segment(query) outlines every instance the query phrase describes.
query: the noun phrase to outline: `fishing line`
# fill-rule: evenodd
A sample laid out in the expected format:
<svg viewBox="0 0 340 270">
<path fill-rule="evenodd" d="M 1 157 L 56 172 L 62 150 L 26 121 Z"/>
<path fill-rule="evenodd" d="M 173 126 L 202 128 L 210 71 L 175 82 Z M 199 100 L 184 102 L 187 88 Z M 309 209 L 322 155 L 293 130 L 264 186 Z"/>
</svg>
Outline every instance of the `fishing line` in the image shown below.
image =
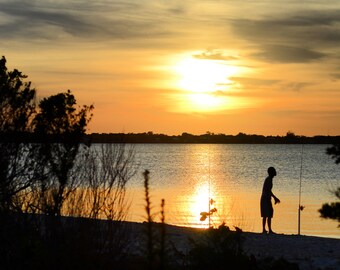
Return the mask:
<svg viewBox="0 0 340 270">
<path fill-rule="evenodd" d="M 210 145 L 209 143 L 208 152 L 208 174 L 209 172 L 208 181 L 209 179 L 208 188 L 208 209 L 209 217 L 208 215 L 209 221 L 208 219 L 209 227 L 210 229 L 211 221 L 210 215 L 211 213 L 211 197 L 210 199 L 211 192 L 210 188 L 211 184 L 210 169 Z"/>
<path fill-rule="evenodd" d="M 300 235 L 301 219 L 301 212 L 304 208 L 305 207 L 301 205 L 301 200 L 302 182 L 302 177 L 303 159 L 304 149 L 304 145 L 302 145 L 301 152 L 300 172 L 299 187 L 299 197 L 298 214 L 298 235 Z"/>
</svg>

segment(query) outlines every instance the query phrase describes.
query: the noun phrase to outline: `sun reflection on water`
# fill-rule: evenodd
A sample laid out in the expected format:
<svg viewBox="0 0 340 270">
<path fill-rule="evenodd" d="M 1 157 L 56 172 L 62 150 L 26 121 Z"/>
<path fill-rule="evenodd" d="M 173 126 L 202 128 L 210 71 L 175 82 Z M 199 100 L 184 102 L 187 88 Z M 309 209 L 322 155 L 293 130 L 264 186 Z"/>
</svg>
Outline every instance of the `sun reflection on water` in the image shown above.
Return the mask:
<svg viewBox="0 0 340 270">
<path fill-rule="evenodd" d="M 160 145 L 144 145 L 138 146 L 144 166 L 150 168 L 151 174 L 150 189 L 155 221 L 159 222 L 159 212 L 161 199 L 165 198 L 165 209 L 166 223 L 181 226 L 208 228 L 208 219 L 200 222 L 200 213 L 209 211 L 209 197 L 215 201 L 212 207 L 216 207 L 217 211 L 211 217 L 211 226 L 218 227 L 223 222 L 232 229 L 236 226 L 246 231 L 261 232 L 260 199 L 266 167 L 275 160 L 279 167 L 279 173 L 275 180 L 274 191 L 279 197 L 282 203 L 274 206 L 274 218 L 272 222 L 273 228 L 276 232 L 291 234 L 297 233 L 297 199 L 294 181 L 296 175 L 295 171 L 299 171 L 299 167 L 294 168 L 294 164 L 300 164 L 295 153 L 300 151 L 301 146 L 271 145 L 214 145 L 210 144 Z M 323 146 L 309 146 L 310 163 L 309 168 L 316 167 L 316 175 L 304 176 L 312 182 L 310 186 L 305 185 L 303 202 L 306 207 L 302 214 L 301 232 L 316 235 L 332 235 L 339 238 L 338 228 L 334 222 L 326 220 L 321 220 L 317 211 L 323 201 L 327 201 L 327 196 L 322 193 L 325 188 L 324 182 L 331 181 L 325 178 L 326 173 L 319 173 L 319 169 L 330 172 L 334 183 L 338 182 L 337 178 L 338 167 L 332 163 L 323 162 L 323 167 L 318 167 L 312 162 L 323 157 Z M 136 181 L 129 186 L 128 192 L 133 200 L 129 220 L 143 222 L 145 218 L 144 206 L 145 202 L 140 176 L 136 175 Z"/>
<path fill-rule="evenodd" d="M 215 168 L 215 164 L 219 163 L 220 156 L 213 150 L 211 145 L 198 145 L 191 149 L 194 151 L 187 153 L 187 158 L 186 162 L 190 165 L 190 171 L 194 173 L 191 175 L 190 186 L 188 187 L 184 187 L 184 193 L 178 200 L 179 207 L 178 207 L 185 218 L 181 223 L 188 226 L 202 228 L 208 228 L 209 226 L 218 227 L 223 221 L 227 224 L 231 223 L 232 217 L 231 210 L 233 205 L 231 197 L 227 194 L 223 188 L 223 184 L 220 179 L 216 179 Z M 205 219 L 201 220 L 201 212 L 209 213 Z M 216 210 L 211 213 L 209 212 L 216 208 Z"/>
<path fill-rule="evenodd" d="M 188 226 L 201 228 L 216 227 L 224 223 L 228 226 L 232 226 L 235 219 L 235 213 L 233 210 L 233 206 L 234 204 L 231 196 L 223 195 L 216 191 L 216 187 L 213 183 L 209 188 L 209 182 L 199 182 L 191 188 L 192 192 L 188 193 L 186 197 L 180 200 L 181 201 L 180 208 L 182 212 L 186 217 L 186 222 Z"/>
<path fill-rule="evenodd" d="M 191 197 L 188 201 L 190 205 L 189 204 L 188 210 L 191 212 L 194 219 L 192 222 L 199 221 L 201 216 L 200 213 L 203 212 L 208 212 L 209 210 L 209 201 L 211 197 L 211 194 L 209 194 L 209 184 L 207 183 L 199 183 L 195 188 L 195 189 Z M 208 220 L 204 220 L 206 221 L 202 221 L 202 226 L 207 226 L 208 224 Z"/>
</svg>

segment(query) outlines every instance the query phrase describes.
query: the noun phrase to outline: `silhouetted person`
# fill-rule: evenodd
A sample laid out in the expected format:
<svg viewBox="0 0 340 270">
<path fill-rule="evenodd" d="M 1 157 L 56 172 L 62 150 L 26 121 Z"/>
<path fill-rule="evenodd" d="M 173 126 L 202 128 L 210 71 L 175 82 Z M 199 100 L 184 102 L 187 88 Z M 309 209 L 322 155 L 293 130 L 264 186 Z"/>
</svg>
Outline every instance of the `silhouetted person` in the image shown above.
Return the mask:
<svg viewBox="0 0 340 270">
<path fill-rule="evenodd" d="M 274 167 L 269 167 L 268 170 L 268 176 L 265 180 L 263 186 L 262 194 L 261 199 L 261 213 L 262 221 L 263 233 L 267 233 L 266 229 L 265 228 L 267 222 L 268 226 L 269 233 L 275 233 L 272 231 L 271 224 L 271 220 L 273 216 L 273 205 L 272 207 L 271 197 L 273 197 L 275 202 L 275 204 L 280 202 L 280 200 L 272 193 L 273 181 L 274 176 L 276 176 L 276 171 Z"/>
</svg>

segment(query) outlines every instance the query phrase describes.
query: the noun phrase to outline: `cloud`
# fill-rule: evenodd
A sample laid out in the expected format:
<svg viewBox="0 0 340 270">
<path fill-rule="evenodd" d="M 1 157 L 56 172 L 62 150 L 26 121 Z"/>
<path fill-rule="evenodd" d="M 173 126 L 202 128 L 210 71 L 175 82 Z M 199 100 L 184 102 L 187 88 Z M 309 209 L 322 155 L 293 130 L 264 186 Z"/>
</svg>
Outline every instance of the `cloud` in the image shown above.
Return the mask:
<svg viewBox="0 0 340 270">
<path fill-rule="evenodd" d="M 127 3 L 123 1 L 70 1 L 30 1 L 20 0 L 0 1 L 0 16 L 4 17 L 0 24 L 0 30 L 2 38 L 11 39 L 15 39 L 20 38 L 27 41 L 37 39 L 48 39 L 59 40 L 63 38 L 80 38 L 86 40 L 126 40 L 141 39 L 146 40 L 157 38 L 161 38 L 166 35 L 171 36 L 171 31 L 167 29 L 163 18 L 156 16 L 149 16 L 152 11 L 148 10 L 148 6 L 140 2 L 135 1 Z M 179 8 L 175 10 L 165 9 L 158 11 L 167 14 L 178 12 Z"/>
<path fill-rule="evenodd" d="M 335 81 L 336 81 L 340 80 L 340 74 L 338 73 L 333 73 L 332 75 L 331 73 L 331 78 Z"/>
<path fill-rule="evenodd" d="M 315 85 L 314 83 L 304 82 L 288 82 L 290 83 L 286 83 L 282 85 L 282 89 L 285 90 L 295 91 L 299 91 L 309 86 Z"/>
<path fill-rule="evenodd" d="M 229 80 L 230 80 L 235 84 L 241 84 L 245 90 L 246 89 L 256 88 L 263 87 L 272 86 L 276 85 L 280 87 L 280 89 L 287 91 L 287 90 L 292 91 L 299 91 L 309 86 L 314 85 L 314 83 L 306 82 L 285 82 L 280 80 L 268 79 L 262 79 L 246 77 L 230 77 Z"/>
<path fill-rule="evenodd" d="M 253 54 L 252 56 L 264 61 L 269 62 L 293 63 L 305 63 L 315 61 L 325 57 L 327 54 L 311 50 L 311 49 L 299 47 L 294 47 L 282 45 L 263 45 L 258 53 Z"/>
<path fill-rule="evenodd" d="M 320 11 L 310 10 L 304 10 L 303 14 L 299 13 L 294 13 L 287 15 L 280 15 L 277 17 L 267 17 L 262 19 L 252 20 L 241 19 L 239 20 L 233 20 L 231 24 L 235 33 L 241 37 L 250 41 L 265 43 L 271 43 L 281 41 L 285 41 L 290 43 L 307 44 L 319 44 L 323 46 L 334 46 L 340 42 L 340 31 L 338 24 L 340 21 L 340 10 L 324 10 Z"/>
<path fill-rule="evenodd" d="M 247 41 L 260 51 L 252 55 L 264 61 L 288 63 L 301 63 L 319 60 L 330 53 L 331 49 L 337 49 L 340 45 L 340 10 L 336 9 L 308 10 L 308 8 L 302 11 L 294 11 L 290 13 L 283 13 L 275 17 L 271 16 L 263 17 L 259 19 L 236 19 L 231 21 L 231 25 L 233 33 L 242 39 Z"/>
<path fill-rule="evenodd" d="M 212 50 L 208 50 L 199 54 L 194 54 L 193 57 L 197 59 L 214 60 L 222 60 L 226 61 L 237 60 L 238 58 L 234 56 L 225 55 L 223 52 L 224 51 Z"/>
<path fill-rule="evenodd" d="M 252 86 L 250 87 L 269 86 L 275 84 L 281 81 L 278 80 L 264 79 L 253 78 L 247 77 L 230 77 L 229 80 L 233 81 L 233 82 L 241 84 L 246 87 Z"/>
<path fill-rule="evenodd" d="M 16 6 L 9 4 L 1 4 L 0 7 L 1 12 L 9 16 L 10 20 L 0 26 L 1 33 L 8 38 L 11 37 L 16 37 L 31 38 L 52 36 L 46 30 L 52 27 L 57 28 L 66 33 L 73 35 L 81 35 L 86 32 L 93 32 L 95 28 L 93 24 L 86 22 L 79 15 L 78 17 L 64 10 L 51 10 L 42 8 L 38 8 L 32 5 L 25 6 L 21 5 Z M 56 31 L 54 35 L 58 34 Z"/>
</svg>

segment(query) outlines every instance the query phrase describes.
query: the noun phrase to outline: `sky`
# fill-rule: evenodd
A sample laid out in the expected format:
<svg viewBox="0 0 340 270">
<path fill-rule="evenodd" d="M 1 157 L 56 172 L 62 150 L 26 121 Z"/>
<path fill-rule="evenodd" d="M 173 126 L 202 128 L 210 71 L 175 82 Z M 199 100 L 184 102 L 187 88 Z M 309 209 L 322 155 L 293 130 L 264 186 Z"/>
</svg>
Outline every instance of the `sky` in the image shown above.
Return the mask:
<svg viewBox="0 0 340 270">
<path fill-rule="evenodd" d="M 215 133 L 233 134 L 284 135 L 288 132 L 306 136 L 323 135 L 340 135 L 340 1 L 292 1 L 178 0 L 0 0 L 0 53 L 7 58 L 7 66 L 10 70 L 16 68 L 26 74 L 38 92 L 38 99 L 69 90 L 75 95 L 79 105 L 94 105 L 93 117 L 86 132 L 111 133 L 121 132 L 128 133 L 151 132 L 178 135 L 186 132 L 194 134 Z"/>
</svg>

